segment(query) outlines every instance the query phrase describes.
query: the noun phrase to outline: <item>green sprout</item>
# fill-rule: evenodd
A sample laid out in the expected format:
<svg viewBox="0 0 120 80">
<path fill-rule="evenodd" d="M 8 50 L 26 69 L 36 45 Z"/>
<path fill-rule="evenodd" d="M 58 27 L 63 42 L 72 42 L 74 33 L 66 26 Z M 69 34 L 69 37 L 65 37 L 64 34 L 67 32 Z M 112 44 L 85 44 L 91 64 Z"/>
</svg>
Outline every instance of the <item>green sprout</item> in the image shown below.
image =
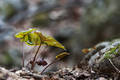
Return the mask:
<svg viewBox="0 0 120 80">
<path fill-rule="evenodd" d="M 15 37 L 20 39 L 20 41 L 30 46 L 38 46 L 37 51 L 36 51 L 34 56 L 32 60 L 29 62 L 31 65 L 31 70 L 33 70 L 35 66 L 35 64 L 43 65 L 43 66 L 47 65 L 47 63 L 43 58 L 42 60 L 38 62 L 37 60 L 36 62 L 36 58 L 39 52 L 40 47 L 43 45 L 51 46 L 60 48 L 64 50 L 66 50 L 64 46 L 56 40 L 51 36 L 46 35 L 42 34 L 39 30 L 30 28 L 30 29 L 24 31 L 18 32 L 20 33 L 15 34 Z M 48 64 L 48 66 L 40 73 L 43 73 L 47 67 L 49 67 L 51 64 L 56 63 L 54 62 L 58 60 L 59 60 L 64 57 L 68 55 L 70 53 L 64 52 L 62 53 L 60 53 L 60 54 L 56 56 L 55 60 L 55 61 L 53 61 L 52 63 Z M 24 66 L 24 52 L 23 54 L 23 68 Z"/>
<path fill-rule="evenodd" d="M 113 58 L 113 54 L 114 56 L 117 55 L 120 51 L 120 45 L 118 45 L 105 52 L 104 59 L 108 59 Z M 118 51 L 117 52 L 117 50 L 118 50 Z"/>
</svg>

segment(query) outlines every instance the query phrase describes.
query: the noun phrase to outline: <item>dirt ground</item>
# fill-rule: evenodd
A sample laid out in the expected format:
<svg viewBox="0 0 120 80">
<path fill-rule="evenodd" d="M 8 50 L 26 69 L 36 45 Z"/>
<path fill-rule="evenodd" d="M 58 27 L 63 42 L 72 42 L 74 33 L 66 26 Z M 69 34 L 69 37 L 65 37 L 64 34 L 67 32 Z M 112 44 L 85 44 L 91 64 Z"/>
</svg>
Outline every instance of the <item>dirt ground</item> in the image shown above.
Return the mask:
<svg viewBox="0 0 120 80">
<path fill-rule="evenodd" d="M 118 80 L 120 79 L 119 76 L 120 78 L 119 74 L 115 74 L 111 75 L 105 74 L 104 73 L 98 74 L 98 73 L 88 69 L 89 70 L 85 69 L 87 70 L 80 68 L 76 67 L 72 68 L 64 68 L 59 70 L 55 72 L 51 72 L 45 73 L 41 75 L 40 73 L 33 73 L 29 71 L 25 70 L 18 70 L 12 69 L 14 70 L 8 70 L 2 67 L 0 67 L 0 80 Z"/>
</svg>

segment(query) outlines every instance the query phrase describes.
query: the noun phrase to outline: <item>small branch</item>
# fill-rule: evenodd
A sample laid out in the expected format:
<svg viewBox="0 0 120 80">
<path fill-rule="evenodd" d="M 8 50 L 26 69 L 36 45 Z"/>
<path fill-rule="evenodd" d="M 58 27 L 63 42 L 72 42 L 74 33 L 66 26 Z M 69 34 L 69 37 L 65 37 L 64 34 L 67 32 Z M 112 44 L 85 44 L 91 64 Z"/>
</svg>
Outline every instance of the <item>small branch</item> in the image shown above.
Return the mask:
<svg viewBox="0 0 120 80">
<path fill-rule="evenodd" d="M 111 60 L 112 59 L 108 59 L 111 64 L 115 69 L 117 71 L 118 71 L 119 74 L 120 72 L 120 70 L 115 66 Z"/>
<path fill-rule="evenodd" d="M 14 72 L 10 72 L 10 71 L 2 67 L 0 67 L 0 73 L 1 77 L 0 75 L 0 80 L 10 80 L 8 79 L 13 80 L 19 80 L 17 79 L 22 80 L 28 80 L 24 78 L 23 78 L 15 73 Z"/>
<path fill-rule="evenodd" d="M 41 77 L 46 77 L 46 75 L 40 75 L 36 73 L 33 73 L 28 71 L 24 71 L 20 73 L 21 77 L 25 78 L 27 76 L 28 78 L 28 76 L 36 78 L 41 80 L 43 78 Z"/>
<path fill-rule="evenodd" d="M 51 65 L 57 62 L 59 60 L 55 60 L 53 61 L 49 64 L 42 70 L 41 74 L 43 74 L 44 71 Z"/>
<path fill-rule="evenodd" d="M 0 67 L 0 80 L 43 80 L 44 77 L 47 77 L 47 75 L 39 75 L 38 73 L 34 73 L 27 71 L 29 70 L 26 70 L 22 71 L 24 70 L 19 70 L 12 72 L 2 67 Z"/>
</svg>

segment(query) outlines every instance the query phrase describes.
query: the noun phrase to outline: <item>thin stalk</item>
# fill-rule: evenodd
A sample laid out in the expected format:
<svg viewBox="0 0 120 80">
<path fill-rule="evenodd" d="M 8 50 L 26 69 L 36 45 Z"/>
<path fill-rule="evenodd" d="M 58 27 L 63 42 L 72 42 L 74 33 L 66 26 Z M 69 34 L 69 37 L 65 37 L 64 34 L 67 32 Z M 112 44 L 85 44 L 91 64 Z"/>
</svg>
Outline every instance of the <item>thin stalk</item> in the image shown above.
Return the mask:
<svg viewBox="0 0 120 80">
<path fill-rule="evenodd" d="M 57 62 L 59 60 L 55 60 L 53 61 L 49 64 L 42 70 L 40 74 L 44 74 L 42 73 L 51 65 Z"/>
<path fill-rule="evenodd" d="M 22 66 L 24 69 L 24 43 L 22 43 Z"/>
<path fill-rule="evenodd" d="M 42 45 L 40 45 L 37 50 L 32 62 L 33 62 L 32 65 L 31 69 L 32 71 L 35 65 L 35 61 L 38 53 L 41 46 Z"/>
<path fill-rule="evenodd" d="M 48 50 L 46 49 L 45 48 L 45 47 L 40 51 L 40 54 L 44 51 Z M 37 60 L 39 57 L 36 57 Z"/>
<path fill-rule="evenodd" d="M 120 72 L 120 70 L 115 66 L 111 60 L 112 59 L 108 59 L 109 61 L 115 69 L 117 71 L 118 71 L 119 74 Z"/>
<path fill-rule="evenodd" d="M 31 49 L 31 51 L 28 52 L 28 53 L 32 54 L 35 48 L 36 48 L 36 46 Z M 33 57 L 27 60 L 28 62 L 26 66 L 28 66 Z M 29 61 L 28 60 L 29 60 Z"/>
</svg>

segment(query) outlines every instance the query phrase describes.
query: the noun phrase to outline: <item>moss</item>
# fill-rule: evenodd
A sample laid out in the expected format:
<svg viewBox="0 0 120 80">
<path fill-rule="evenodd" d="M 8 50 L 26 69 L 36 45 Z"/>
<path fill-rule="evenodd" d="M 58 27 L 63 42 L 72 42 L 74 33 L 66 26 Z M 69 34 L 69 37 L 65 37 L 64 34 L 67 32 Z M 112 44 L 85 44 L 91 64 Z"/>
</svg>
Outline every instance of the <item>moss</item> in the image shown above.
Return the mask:
<svg viewBox="0 0 120 80">
<path fill-rule="evenodd" d="M 1 58 L 0 64 L 5 66 L 7 68 L 12 68 L 14 64 L 14 62 L 12 58 L 9 54 L 9 53 L 5 51 L 4 53 L 3 51 L 4 56 L 3 54 Z"/>
<path fill-rule="evenodd" d="M 5 15 L 5 20 L 9 19 L 15 15 L 17 11 L 16 10 L 13 6 L 12 4 L 6 4 L 3 6 L 5 6 L 3 10 L 2 8 L 2 10 Z"/>
<path fill-rule="evenodd" d="M 83 17 L 84 20 L 87 24 L 92 25 L 98 25 L 105 22 L 111 17 L 112 17 L 115 12 L 117 11 L 118 7 L 115 3 L 116 3 L 116 1 L 110 0 L 97 0 L 99 1 L 95 0 L 95 2 L 91 4 L 89 4 L 87 9 Z"/>
<path fill-rule="evenodd" d="M 105 54 L 104 58 L 110 59 L 108 58 L 113 58 L 113 54 L 114 56 L 118 54 L 119 54 L 120 46 L 120 45 L 116 45 L 118 46 L 115 46 L 109 50 L 105 52 Z"/>
<path fill-rule="evenodd" d="M 42 27 L 40 26 L 47 26 L 48 25 L 50 20 L 49 21 L 48 14 L 49 13 L 40 13 L 36 15 L 33 17 L 32 24 L 32 26 L 38 27 L 38 26 Z"/>
</svg>

